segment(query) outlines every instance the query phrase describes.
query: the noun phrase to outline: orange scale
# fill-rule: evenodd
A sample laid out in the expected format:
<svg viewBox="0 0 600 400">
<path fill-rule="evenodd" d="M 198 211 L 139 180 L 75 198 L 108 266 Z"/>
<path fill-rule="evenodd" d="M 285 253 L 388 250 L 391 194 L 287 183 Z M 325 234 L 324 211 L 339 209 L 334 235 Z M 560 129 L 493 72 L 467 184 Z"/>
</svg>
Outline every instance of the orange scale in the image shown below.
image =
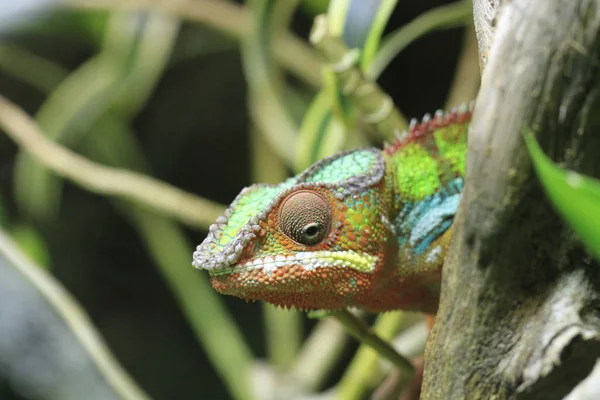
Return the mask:
<svg viewBox="0 0 600 400">
<path fill-rule="evenodd" d="M 369 239 L 364 237 L 361 237 L 358 242 L 358 246 L 359 248 L 363 248 L 369 245 Z"/>
<path fill-rule="evenodd" d="M 345 220 L 342 222 L 342 226 L 341 224 L 340 229 L 337 234 L 339 235 L 343 235 L 347 232 L 354 232 L 355 230 L 353 226 L 348 220 Z"/>
</svg>

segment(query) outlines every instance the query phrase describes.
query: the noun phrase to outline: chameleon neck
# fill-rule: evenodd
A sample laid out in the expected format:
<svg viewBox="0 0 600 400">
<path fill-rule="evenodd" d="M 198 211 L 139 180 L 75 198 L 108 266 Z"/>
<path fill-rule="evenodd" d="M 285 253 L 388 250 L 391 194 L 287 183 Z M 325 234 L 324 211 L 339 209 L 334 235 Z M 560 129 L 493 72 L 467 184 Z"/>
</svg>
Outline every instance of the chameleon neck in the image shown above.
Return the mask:
<svg viewBox="0 0 600 400">
<path fill-rule="evenodd" d="M 390 221 L 394 228 L 398 249 L 398 266 L 401 276 L 418 276 L 422 277 L 439 274 L 450 239 L 450 228 L 460 200 L 465 169 L 466 141 L 470 111 L 458 112 L 454 111 L 447 114 L 438 113 L 433 119 L 426 116 L 420 124 L 412 123 L 409 132 L 385 148 L 386 166 L 392 188 L 392 211 Z M 434 290 L 439 290 L 438 281 L 434 277 L 435 286 Z"/>
</svg>

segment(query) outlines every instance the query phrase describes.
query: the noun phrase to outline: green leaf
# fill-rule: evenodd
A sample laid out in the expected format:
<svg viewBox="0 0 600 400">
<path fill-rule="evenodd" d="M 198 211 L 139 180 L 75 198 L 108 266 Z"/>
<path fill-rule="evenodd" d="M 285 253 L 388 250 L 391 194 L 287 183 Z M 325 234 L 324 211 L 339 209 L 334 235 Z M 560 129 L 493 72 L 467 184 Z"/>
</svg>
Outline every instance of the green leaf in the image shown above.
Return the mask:
<svg viewBox="0 0 600 400">
<path fill-rule="evenodd" d="M 550 158 L 546 156 L 540 148 L 531 130 L 527 130 L 524 136 L 534 167 L 543 186 L 552 203 L 561 215 L 571 226 L 580 237 L 585 247 L 600 261 L 600 181 L 569 170 L 563 169 L 554 164 Z"/>
<path fill-rule="evenodd" d="M 371 62 L 375 55 L 379 47 L 383 33 L 389 19 L 397 4 L 397 0 L 383 0 L 377 12 L 373 21 L 364 45 L 363 52 L 361 58 L 361 66 L 362 70 L 365 70 Z"/>
<path fill-rule="evenodd" d="M 343 34 L 345 26 L 347 14 L 350 6 L 351 0 L 332 0 L 329 5 L 327 16 L 328 16 L 329 30 L 333 35 L 341 37 Z"/>
</svg>

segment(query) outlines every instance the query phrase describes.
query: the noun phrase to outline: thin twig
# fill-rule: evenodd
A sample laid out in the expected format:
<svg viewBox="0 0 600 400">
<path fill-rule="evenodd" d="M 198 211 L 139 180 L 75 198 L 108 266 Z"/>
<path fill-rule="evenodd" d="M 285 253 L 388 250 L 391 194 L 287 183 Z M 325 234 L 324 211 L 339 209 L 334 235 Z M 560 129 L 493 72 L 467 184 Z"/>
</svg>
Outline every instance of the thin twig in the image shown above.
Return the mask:
<svg viewBox="0 0 600 400">
<path fill-rule="evenodd" d="M 105 166 L 91 161 L 48 139 L 41 133 L 37 124 L 17 106 L 0 95 L 0 125 L 9 136 L 26 151 L 33 155 L 37 160 L 56 173 L 93 192 L 128 199 L 150 207 L 162 213 L 173 217 L 189 225 L 205 229 L 224 213 L 224 207 L 217 203 L 194 195 L 143 174 Z"/>
<path fill-rule="evenodd" d="M 343 314 L 337 313 L 333 315 L 356 337 L 363 343 L 337 386 L 338 397 L 344 399 L 351 400 L 363 398 L 366 392 L 375 384 L 377 378 L 379 355 L 389 361 L 397 368 L 398 374 L 397 387 L 401 390 L 406 387 L 415 374 L 415 369 L 411 362 L 395 350 L 388 341 L 396 334 L 405 318 L 405 313 L 400 312 L 394 313 L 388 313 L 380 315 L 372 329 L 361 320 L 347 311 Z"/>
<path fill-rule="evenodd" d="M 393 340 L 394 348 L 402 354 L 412 359 L 415 364 L 419 363 L 418 359 L 423 355 L 427 337 L 428 337 L 429 329 L 424 321 L 409 327 L 405 330 Z M 375 391 L 372 396 L 372 400 L 386 400 L 399 399 L 401 395 L 407 396 L 406 390 L 410 391 L 406 384 L 405 377 L 400 373 L 393 370 L 391 366 L 387 365 L 382 365 L 382 373 L 387 375 L 383 382 Z"/>
<path fill-rule="evenodd" d="M 66 6 L 83 9 L 112 11 L 119 10 L 138 10 L 142 9 L 174 15 L 185 20 L 197 22 L 222 32 L 236 39 L 242 39 L 248 35 L 251 29 L 251 16 L 246 8 L 229 1 L 205 0 L 162 1 L 158 0 L 62 0 L 62 4 Z M 284 67 L 312 86 L 319 87 L 321 83 L 320 67 L 321 63 L 318 56 L 305 42 L 289 31 L 283 31 L 274 39 L 273 50 L 275 55 Z"/>
<path fill-rule="evenodd" d="M 346 329 L 350 334 L 362 343 L 369 345 L 372 348 L 380 355 L 388 360 L 393 364 L 407 377 L 411 377 L 414 373 L 414 367 L 409 360 L 395 350 L 391 344 L 384 340 L 379 336 L 363 321 L 355 316 L 349 310 L 333 311 L 332 316 L 336 318 Z M 389 314 L 382 314 L 384 316 Z"/>
</svg>

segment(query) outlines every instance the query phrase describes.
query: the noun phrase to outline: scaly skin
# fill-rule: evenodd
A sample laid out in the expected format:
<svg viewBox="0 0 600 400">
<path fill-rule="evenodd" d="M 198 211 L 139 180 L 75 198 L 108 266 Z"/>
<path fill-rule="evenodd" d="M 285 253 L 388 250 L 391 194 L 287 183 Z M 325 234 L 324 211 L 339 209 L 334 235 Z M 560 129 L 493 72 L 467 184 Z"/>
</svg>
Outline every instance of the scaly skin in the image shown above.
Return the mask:
<svg viewBox="0 0 600 400">
<path fill-rule="evenodd" d="M 249 300 L 263 300 L 281 306 L 305 309 L 336 309 L 354 307 L 376 312 L 394 309 L 417 310 L 432 313 L 437 309 L 441 268 L 450 238 L 451 224 L 459 202 L 465 169 L 466 135 L 471 112 L 467 109 L 444 114 L 438 112 L 433 119 L 426 116 L 420 124 L 412 123 L 408 132 L 400 136 L 383 150 L 368 148 L 341 153 L 320 161 L 302 173 L 278 185 L 254 185 L 243 190 L 224 215 L 213 224 L 207 237 L 193 254 L 193 266 L 209 271 L 212 285 L 217 291 Z"/>
</svg>

